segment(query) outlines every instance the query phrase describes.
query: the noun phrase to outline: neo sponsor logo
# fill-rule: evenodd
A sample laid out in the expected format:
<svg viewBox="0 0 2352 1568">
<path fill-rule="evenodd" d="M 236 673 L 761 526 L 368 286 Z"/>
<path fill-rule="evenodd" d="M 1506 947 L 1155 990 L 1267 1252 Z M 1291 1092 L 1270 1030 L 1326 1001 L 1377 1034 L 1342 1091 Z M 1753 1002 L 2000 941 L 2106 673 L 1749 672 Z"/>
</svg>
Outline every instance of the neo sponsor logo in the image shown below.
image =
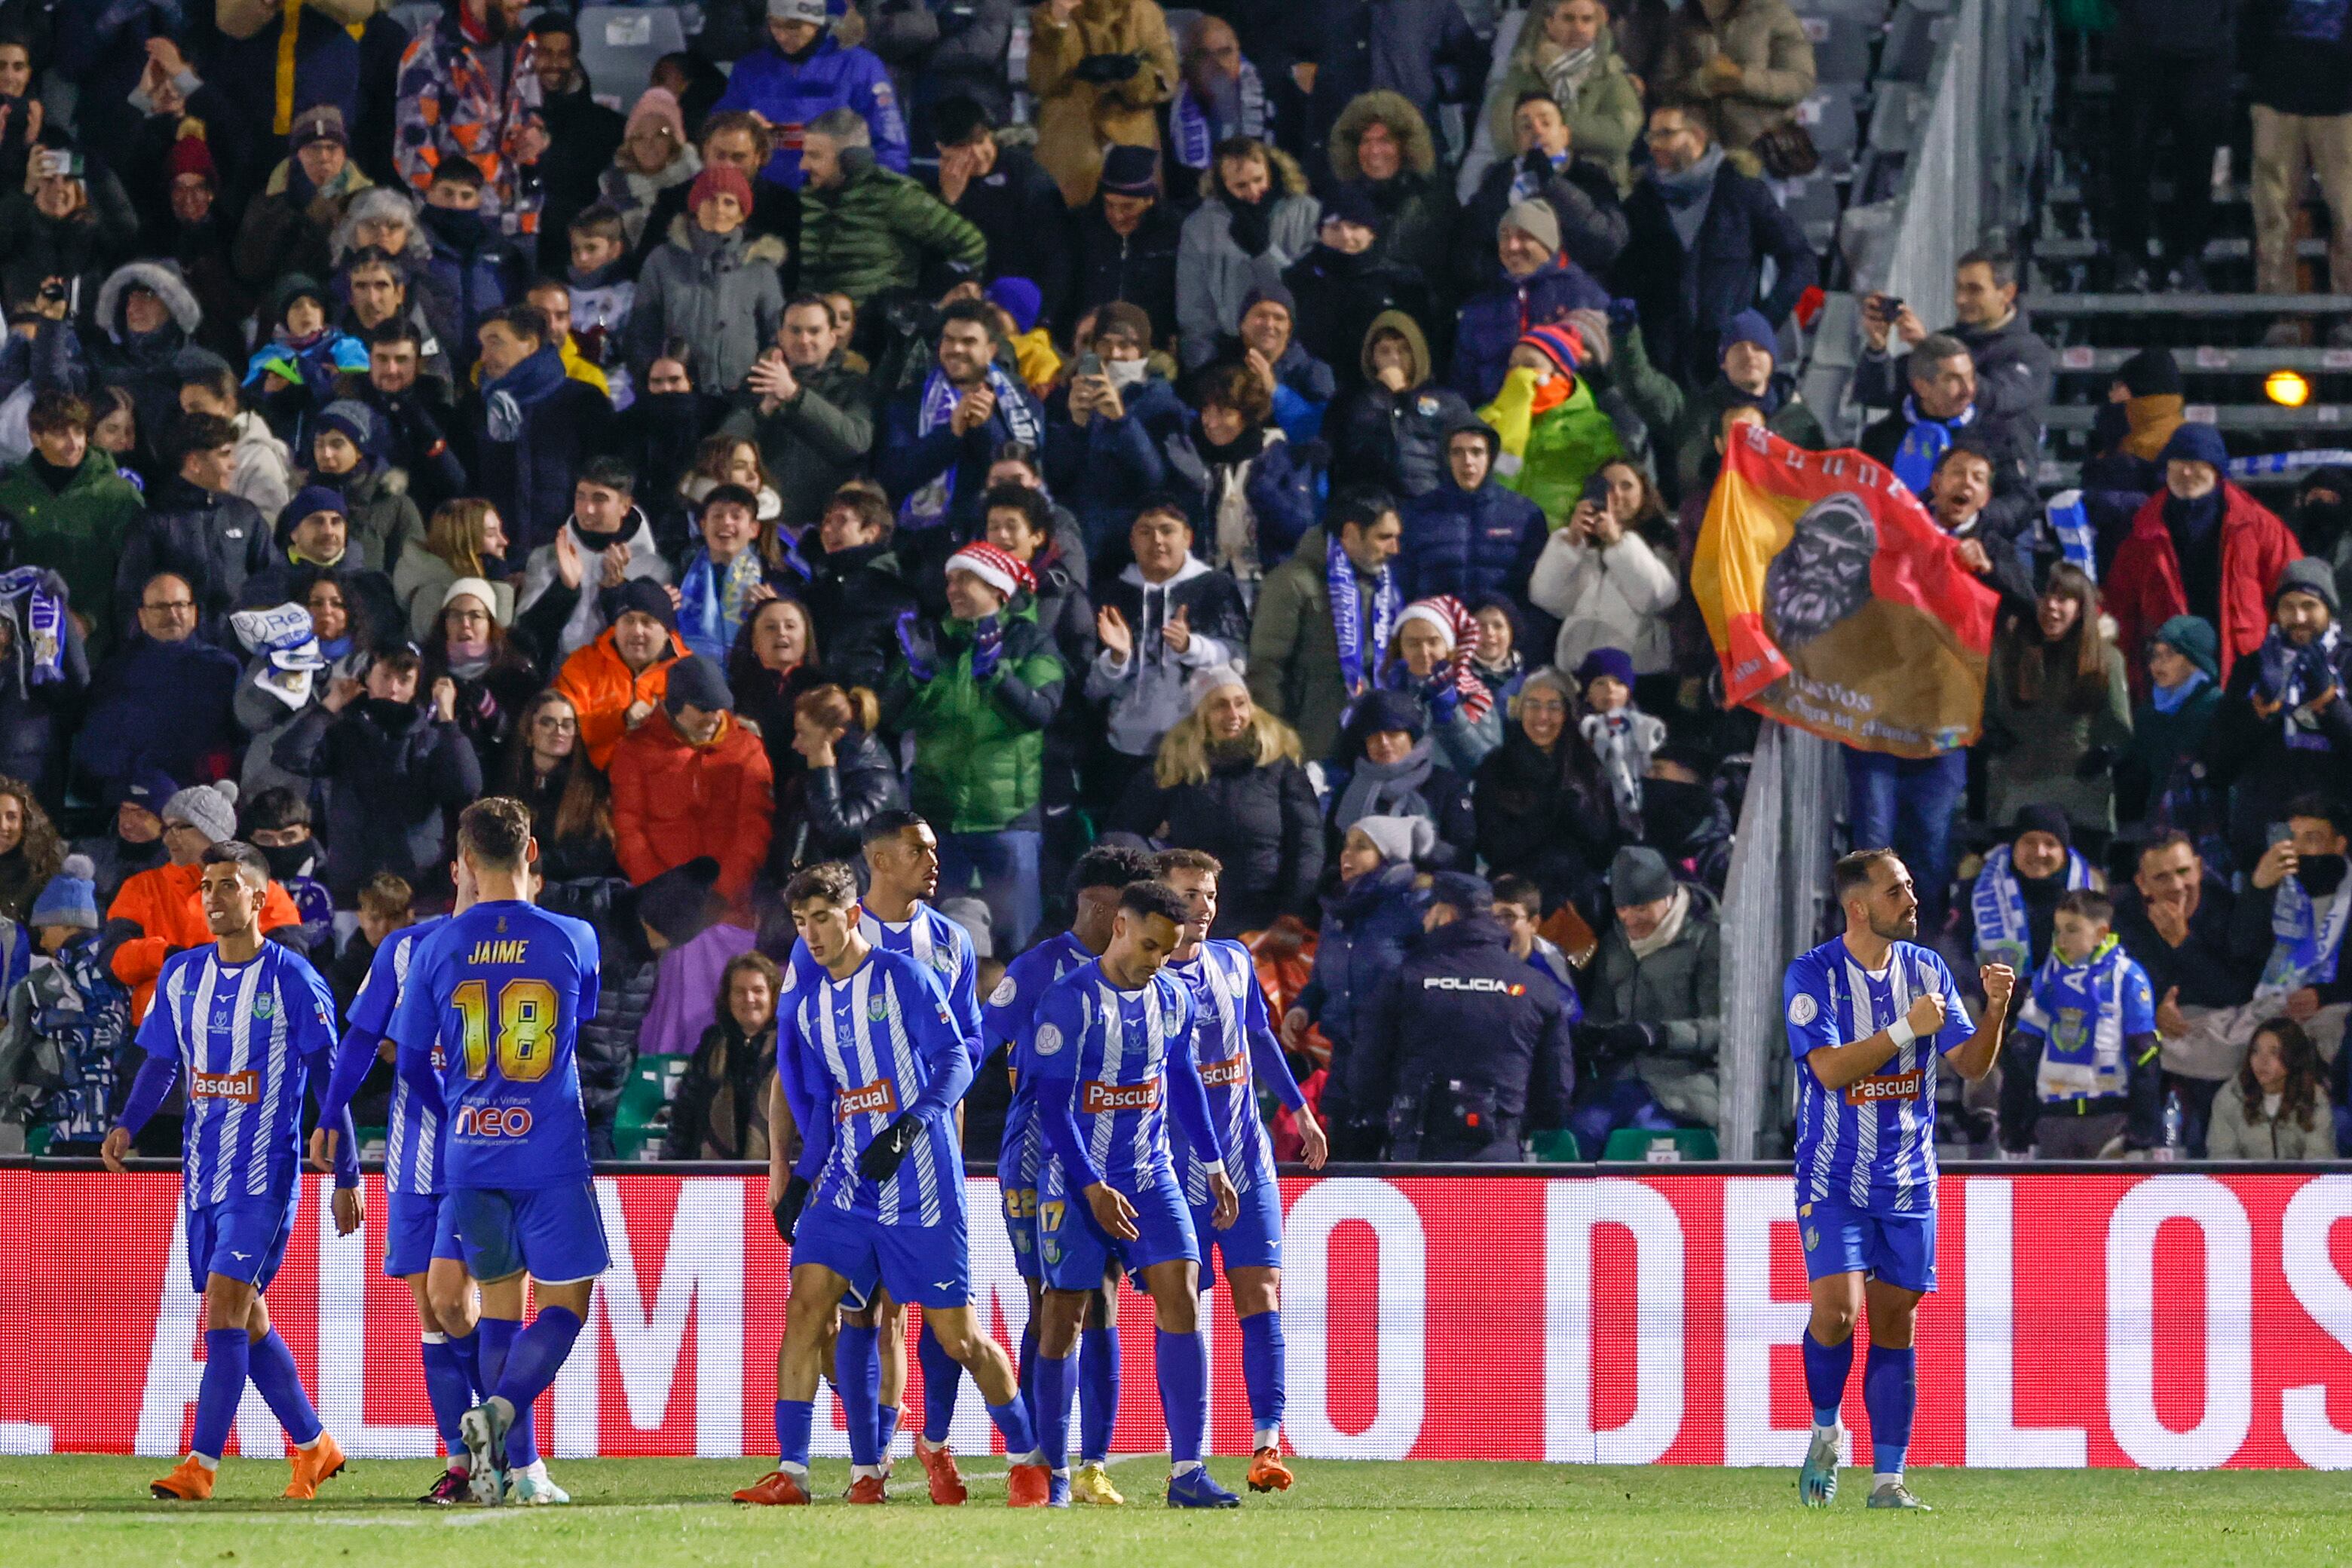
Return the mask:
<svg viewBox="0 0 2352 1568">
<path fill-rule="evenodd" d="M 838 1116 L 845 1121 L 861 1114 L 893 1114 L 898 1110 L 894 1083 L 886 1079 L 879 1079 L 856 1089 L 843 1091 L 837 1096 Z"/>
<path fill-rule="evenodd" d="M 1496 977 L 1433 975 L 1424 977 L 1423 984 L 1423 991 L 1432 990 L 1517 996 L 1524 995 L 1528 988 L 1524 984 L 1506 981 Z"/>
<path fill-rule="evenodd" d="M 1204 1085 L 1213 1088 L 1230 1087 L 1243 1083 L 1247 1079 L 1247 1065 L 1244 1058 L 1238 1054 L 1220 1061 L 1203 1064 L 1199 1072 Z"/>
<path fill-rule="evenodd" d="M 1844 1092 L 1846 1103 L 1859 1105 L 1886 1100 L 1920 1099 L 1924 1089 L 1926 1074 L 1918 1068 L 1905 1073 L 1891 1075 L 1874 1075 L 1859 1079 L 1847 1087 Z"/>
<path fill-rule="evenodd" d="M 1150 1110 L 1159 1104 L 1161 1079 L 1155 1078 L 1141 1083 L 1123 1085 L 1088 1079 L 1083 1086 L 1081 1110 L 1086 1115 Z"/>
<path fill-rule="evenodd" d="M 456 1136 L 492 1139 L 522 1137 L 530 1131 L 533 1123 L 532 1114 L 527 1106 L 493 1106 L 462 1107 L 456 1117 L 454 1129 Z"/>
<path fill-rule="evenodd" d="M 259 1074 L 253 1069 L 231 1073 L 194 1073 L 190 1079 L 188 1093 L 191 1099 L 228 1100 L 247 1104 L 257 1104 L 260 1098 Z"/>
</svg>

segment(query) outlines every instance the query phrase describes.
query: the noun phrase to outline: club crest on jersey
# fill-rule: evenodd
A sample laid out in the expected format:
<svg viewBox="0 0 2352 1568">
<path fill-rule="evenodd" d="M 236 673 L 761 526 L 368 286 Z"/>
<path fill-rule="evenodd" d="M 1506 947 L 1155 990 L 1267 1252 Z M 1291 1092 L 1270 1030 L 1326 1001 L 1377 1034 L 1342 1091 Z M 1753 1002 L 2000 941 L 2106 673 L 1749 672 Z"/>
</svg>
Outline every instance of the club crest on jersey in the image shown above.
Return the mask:
<svg viewBox="0 0 2352 1568">
<path fill-rule="evenodd" d="M 1008 973 L 991 994 L 990 1005 L 1001 1007 L 1009 1005 L 1017 994 L 1017 981 Z"/>
<path fill-rule="evenodd" d="M 1156 1077 L 1140 1083 L 1123 1085 L 1097 1080 L 1087 1080 L 1083 1089 L 1081 1110 L 1085 1114 L 1098 1114 L 1152 1110 L 1158 1106 L 1161 1079 Z"/>
<path fill-rule="evenodd" d="M 277 1010 L 277 1002 L 275 996 L 270 994 L 265 993 L 257 998 L 254 1006 L 254 1014 L 257 1018 L 266 1020 L 275 1016 Z"/>
<path fill-rule="evenodd" d="M 188 1094 L 191 1099 L 224 1100 L 244 1104 L 257 1104 L 260 1099 L 259 1073 L 249 1069 L 232 1073 L 193 1073 L 189 1080 Z"/>
<path fill-rule="evenodd" d="M 856 1089 L 841 1091 L 838 1096 L 838 1116 L 844 1121 L 864 1114 L 894 1114 L 898 1109 L 894 1085 L 888 1079 L 879 1079 Z"/>
<path fill-rule="evenodd" d="M 885 997 L 876 996 L 869 999 L 866 1011 L 869 1021 L 878 1023 L 887 1019 L 888 1012 L 888 1004 Z"/>
<path fill-rule="evenodd" d="M 1050 1057 L 1058 1053 L 1064 1043 L 1063 1036 L 1057 1026 L 1048 1023 L 1040 1026 L 1036 1030 L 1034 1043 L 1036 1053 L 1042 1057 Z"/>
<path fill-rule="evenodd" d="M 1811 1024 L 1819 1014 L 1817 1000 L 1810 994 L 1801 992 L 1790 999 L 1787 1011 L 1787 1017 L 1791 1025 L 1801 1027 Z"/>
</svg>

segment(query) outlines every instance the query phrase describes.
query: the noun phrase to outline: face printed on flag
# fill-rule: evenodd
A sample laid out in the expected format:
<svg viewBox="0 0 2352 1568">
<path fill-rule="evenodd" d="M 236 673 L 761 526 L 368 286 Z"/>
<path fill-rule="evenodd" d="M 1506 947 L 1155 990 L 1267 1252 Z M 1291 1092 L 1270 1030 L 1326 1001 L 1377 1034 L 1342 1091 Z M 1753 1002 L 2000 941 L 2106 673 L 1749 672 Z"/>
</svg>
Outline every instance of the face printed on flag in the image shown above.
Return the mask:
<svg viewBox="0 0 2352 1568">
<path fill-rule="evenodd" d="M 1797 728 L 1867 751 L 1922 758 L 1972 742 L 1979 729 L 1996 595 L 1958 563 L 1956 545 L 1889 469 L 1855 451 L 1808 452 L 1753 425 L 1734 432 L 1691 565 L 1693 591 L 1722 662 L 1727 698 Z"/>
</svg>

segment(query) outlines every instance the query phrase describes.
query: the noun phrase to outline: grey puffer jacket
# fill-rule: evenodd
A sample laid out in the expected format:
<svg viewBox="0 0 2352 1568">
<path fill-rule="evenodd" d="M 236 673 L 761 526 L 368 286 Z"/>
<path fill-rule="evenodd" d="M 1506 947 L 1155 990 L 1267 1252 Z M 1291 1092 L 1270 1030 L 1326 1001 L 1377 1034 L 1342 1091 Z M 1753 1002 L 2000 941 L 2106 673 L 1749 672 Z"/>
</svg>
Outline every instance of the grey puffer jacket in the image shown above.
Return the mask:
<svg viewBox="0 0 2352 1568">
<path fill-rule="evenodd" d="M 1236 331 L 1244 300 L 1255 288 L 1280 285 L 1283 272 L 1316 245 L 1319 207 L 1298 164 L 1286 152 L 1269 150 L 1272 187 L 1261 200 L 1273 209 L 1268 216 L 1269 244 L 1255 257 L 1244 250 L 1233 234 L 1233 215 L 1213 167 L 1202 175 L 1202 202 L 1184 222 L 1180 236 L 1177 271 L 1177 313 L 1182 364 L 1194 371 L 1214 356 L 1219 337 Z"/>
<path fill-rule="evenodd" d="M 1676 940 L 1644 959 L 1636 958 L 1622 926 L 1612 923 L 1601 941 L 1581 984 L 1587 1024 L 1637 1022 L 1653 1026 L 1657 1043 L 1653 1050 L 1636 1057 L 1633 1067 L 1664 1110 L 1682 1120 L 1715 1124 L 1718 1114 L 1717 1056 L 1721 1035 L 1721 933 L 1717 901 L 1704 888 L 1681 883 L 1690 905 Z"/>
<path fill-rule="evenodd" d="M 681 339 L 688 345 L 698 383 L 721 393 L 738 387 L 774 336 L 784 309 L 779 268 L 786 258 L 782 242 L 772 237 L 751 237 L 741 226 L 722 237 L 700 229 L 683 215 L 671 224 L 667 240 L 653 251 L 640 274 L 626 331 L 628 362 L 639 385 L 645 385 L 651 364 L 669 339 Z"/>
</svg>

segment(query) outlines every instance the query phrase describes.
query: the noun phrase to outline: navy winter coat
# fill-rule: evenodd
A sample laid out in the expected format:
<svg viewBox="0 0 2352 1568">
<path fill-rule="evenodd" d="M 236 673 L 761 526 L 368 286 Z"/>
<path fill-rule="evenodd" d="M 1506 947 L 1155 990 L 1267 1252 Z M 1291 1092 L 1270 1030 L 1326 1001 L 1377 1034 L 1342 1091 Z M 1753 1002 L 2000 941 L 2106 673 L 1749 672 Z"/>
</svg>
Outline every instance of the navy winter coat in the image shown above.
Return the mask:
<svg viewBox="0 0 2352 1568">
<path fill-rule="evenodd" d="M 1505 379 L 1510 352 L 1520 337 L 1533 326 L 1560 323 L 1575 309 L 1607 309 L 1609 293 L 1584 270 L 1560 256 L 1524 279 L 1510 278 L 1496 264 L 1494 284 L 1467 301 L 1460 310 L 1450 382 L 1475 407 L 1492 400 Z"/>
<path fill-rule="evenodd" d="M 1402 511 L 1403 529 L 1396 566 L 1402 589 L 1408 600 L 1451 594 L 1467 602 L 1489 593 L 1503 593 L 1525 606 L 1530 576 L 1549 536 L 1547 519 L 1536 502 L 1506 489 L 1490 477 L 1475 491 L 1464 491 L 1448 472 L 1433 489 L 1407 502 Z"/>
<path fill-rule="evenodd" d="M 1127 535 L 1139 509 L 1171 482 L 1166 444 L 1181 434 L 1190 418 L 1189 411 L 1165 378 L 1152 376 L 1120 394 L 1125 414 L 1116 421 L 1095 416 L 1082 427 L 1068 416 L 1066 388 L 1056 389 L 1050 403 L 1048 434 L 1045 448 L 1046 473 L 1057 500 L 1076 512 L 1090 560 L 1124 557 Z"/>
<path fill-rule="evenodd" d="M 510 539 L 509 560 L 517 560 L 551 541 L 572 511 L 574 477 L 588 457 L 612 449 L 608 436 L 614 415 L 609 399 L 592 386 L 565 376 L 536 400 L 521 404 L 522 426 L 517 439 L 499 442 L 489 437 L 485 402 L 478 392 L 468 395 L 462 420 L 472 448 L 463 462 L 481 496 L 492 501 L 504 521 Z"/>
<path fill-rule="evenodd" d="M 1785 321 L 1800 296 L 1817 280 L 1818 266 L 1810 246 L 1763 181 L 1739 173 L 1726 163 L 1719 171 L 1694 246 L 1686 250 L 1676 233 L 1666 202 L 1653 179 L 1643 179 L 1624 202 L 1630 236 L 1611 276 L 1616 288 L 1636 302 L 1643 341 L 1654 367 L 1689 386 L 1711 381 L 1719 364 L 1718 334 L 1742 310 L 1757 309 L 1776 327 Z M 1763 265 L 1768 257 L 1777 264 L 1772 289 L 1762 290 Z"/>
<path fill-rule="evenodd" d="M 1330 1073 L 1322 1099 L 1326 1120 L 1339 1120 L 1349 1106 L 1349 1068 L 1364 1031 L 1359 1025 L 1359 1015 L 1370 1008 L 1386 976 L 1401 967 L 1408 945 L 1420 933 L 1423 901 L 1415 886 L 1415 868 L 1408 862 L 1384 864 L 1326 898 L 1312 976 L 1297 1002 L 1332 1044 Z"/>
</svg>

